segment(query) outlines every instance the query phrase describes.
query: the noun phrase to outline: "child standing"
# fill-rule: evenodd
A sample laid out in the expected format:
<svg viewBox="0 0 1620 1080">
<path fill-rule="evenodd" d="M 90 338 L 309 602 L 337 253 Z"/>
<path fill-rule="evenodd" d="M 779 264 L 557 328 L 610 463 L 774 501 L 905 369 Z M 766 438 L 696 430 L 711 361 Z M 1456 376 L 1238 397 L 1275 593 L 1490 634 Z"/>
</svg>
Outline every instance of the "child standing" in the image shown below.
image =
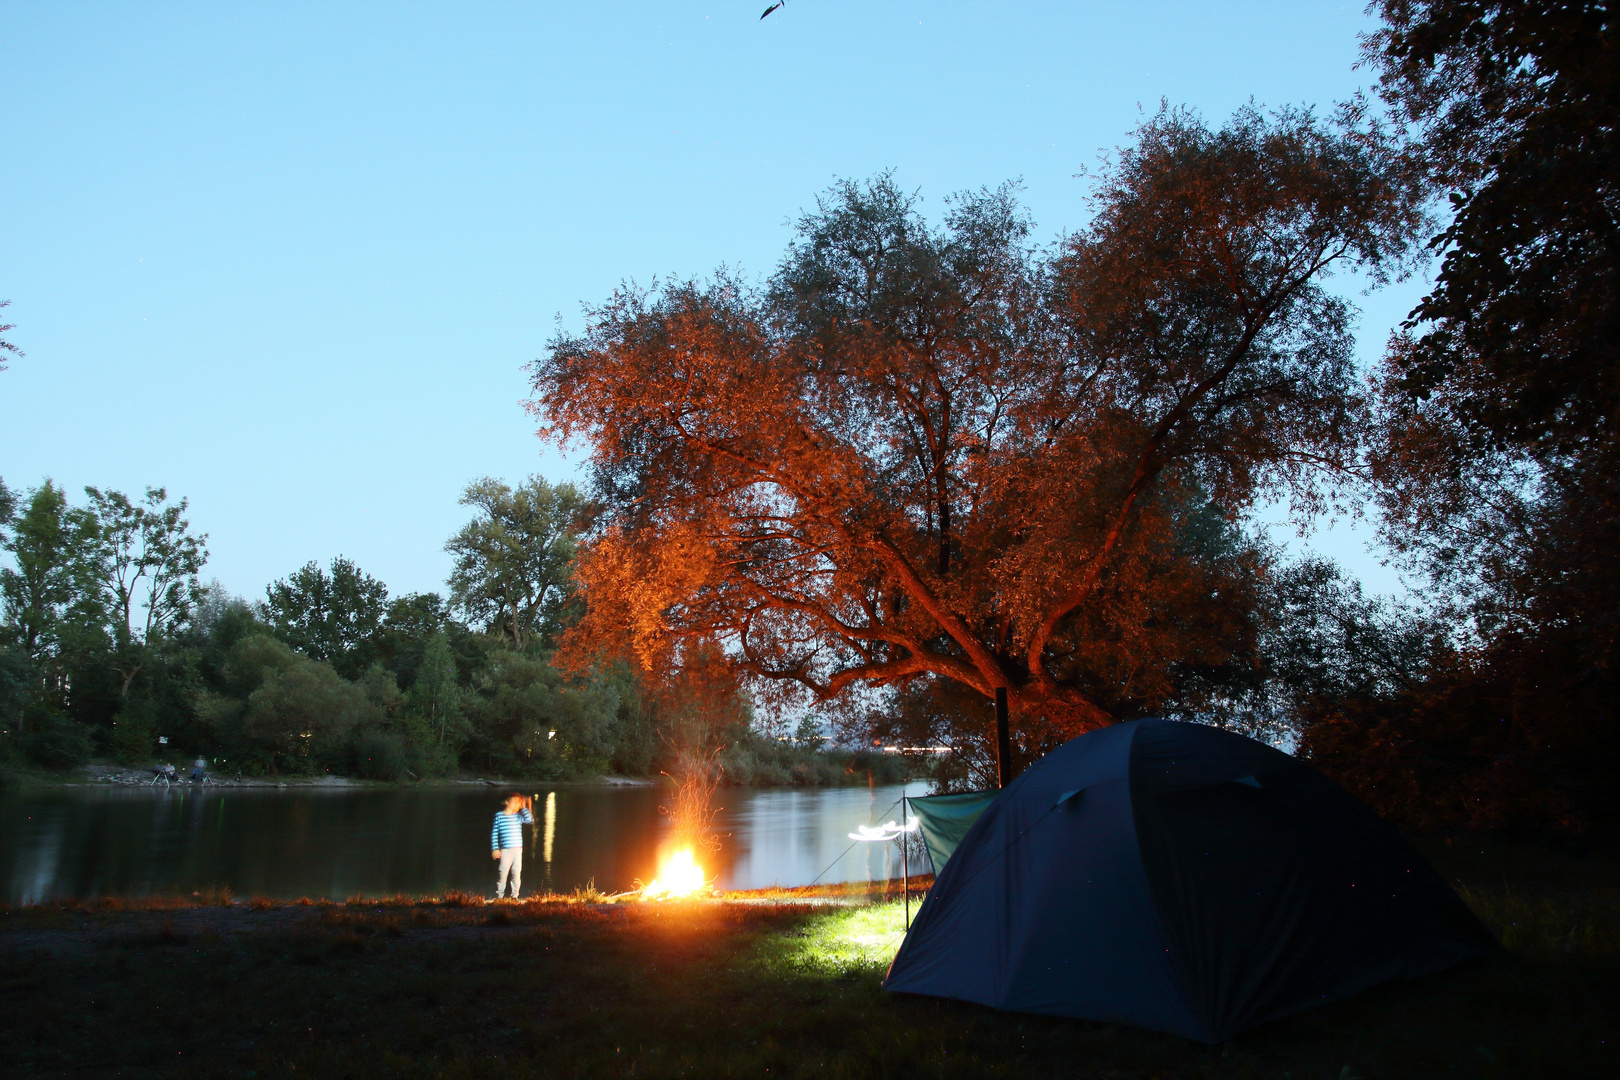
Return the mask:
<svg viewBox="0 0 1620 1080">
<path fill-rule="evenodd" d="M 497 860 L 499 865 L 495 899 L 501 899 L 510 876 L 511 897 L 515 899 L 519 896 L 522 864 L 522 824 L 533 824 L 529 798 L 519 793 L 512 793 L 506 798 L 503 809 L 495 814 L 491 837 L 492 859 Z"/>
</svg>

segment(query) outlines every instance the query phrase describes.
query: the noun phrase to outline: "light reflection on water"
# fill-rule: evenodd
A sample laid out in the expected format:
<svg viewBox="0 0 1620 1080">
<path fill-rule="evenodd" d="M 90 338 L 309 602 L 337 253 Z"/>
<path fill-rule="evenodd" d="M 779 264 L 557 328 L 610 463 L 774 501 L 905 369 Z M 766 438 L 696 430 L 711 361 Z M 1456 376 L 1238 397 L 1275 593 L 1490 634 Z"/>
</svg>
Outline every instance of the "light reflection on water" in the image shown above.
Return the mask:
<svg viewBox="0 0 1620 1080">
<path fill-rule="evenodd" d="M 487 840 L 501 790 L 489 788 L 375 789 L 180 788 L 170 789 L 45 788 L 0 798 L 0 881 L 11 904 L 64 896 L 149 895 L 223 885 L 239 896 L 347 898 L 354 895 L 433 894 L 450 888 L 490 894 L 495 876 Z M 716 795 L 721 848 L 701 859 L 721 889 L 742 889 L 842 881 L 883 879 L 900 874 L 893 845 L 849 843 L 854 827 L 897 818 L 901 785 L 870 788 L 771 789 L 721 788 Z M 623 891 L 652 876 L 666 822 L 658 808 L 669 796 L 656 787 L 555 786 L 534 787 L 537 828 L 526 831 L 524 891 L 568 891 L 592 881 L 602 891 Z M 926 793 L 926 783 L 914 782 L 904 789 L 913 796 Z"/>
</svg>

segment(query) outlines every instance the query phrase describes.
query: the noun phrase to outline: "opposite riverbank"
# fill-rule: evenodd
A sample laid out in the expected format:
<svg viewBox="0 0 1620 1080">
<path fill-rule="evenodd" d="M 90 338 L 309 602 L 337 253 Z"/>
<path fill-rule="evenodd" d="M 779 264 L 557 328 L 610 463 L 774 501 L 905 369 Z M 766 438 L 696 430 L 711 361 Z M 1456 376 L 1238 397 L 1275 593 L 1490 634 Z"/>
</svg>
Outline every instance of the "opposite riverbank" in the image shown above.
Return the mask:
<svg viewBox="0 0 1620 1080">
<path fill-rule="evenodd" d="M 1264 1026 L 1217 1047 L 1113 1025 L 1000 1013 L 959 1003 L 885 995 L 878 985 L 904 930 L 899 897 L 858 887 L 728 894 L 722 899 L 674 903 L 602 902 L 590 893 L 490 904 L 466 895 L 337 903 L 238 901 L 216 895 L 11 908 L 0 915 L 0 1071 L 9 1076 L 322 1077 L 976 1077 L 985 1075 L 1209 1078 L 1592 1077 L 1620 1074 L 1620 859 L 1542 849 L 1454 842 L 1429 845 L 1435 862 L 1508 945 L 1510 957 L 1396 985 Z"/>
<path fill-rule="evenodd" d="M 396 789 L 401 787 L 488 788 L 531 788 L 537 785 L 655 786 L 662 778 L 587 775 L 556 780 L 513 779 L 477 777 L 454 777 L 399 781 L 383 781 L 337 775 L 307 776 L 233 776 L 209 774 L 203 781 L 191 781 L 184 771 L 173 781 L 157 780 L 153 768 L 103 764 L 89 764 L 64 773 L 12 773 L 12 784 L 51 787 L 102 787 L 149 788 L 154 790 L 212 788 L 319 788 L 342 789 Z"/>
<path fill-rule="evenodd" d="M 563 785 L 654 786 L 669 781 L 664 775 L 640 776 L 582 773 L 548 777 L 483 776 L 463 773 L 452 776 L 382 780 L 338 774 L 239 775 L 220 770 L 209 771 L 204 781 L 190 781 L 189 770 L 177 767 L 174 781 L 157 779 L 156 763 L 141 765 L 95 762 L 61 770 L 0 765 L 0 792 L 23 787 L 150 787 L 156 789 L 202 787 L 395 789 L 403 787 L 503 787 L 522 790 Z M 826 755 L 826 761 L 788 763 L 788 767 L 747 757 L 740 768 L 723 769 L 723 783 L 729 786 L 770 787 L 837 787 L 874 782 L 888 784 L 928 775 L 928 769 L 898 755 L 866 754 L 873 760 L 856 769 L 843 755 Z"/>
</svg>

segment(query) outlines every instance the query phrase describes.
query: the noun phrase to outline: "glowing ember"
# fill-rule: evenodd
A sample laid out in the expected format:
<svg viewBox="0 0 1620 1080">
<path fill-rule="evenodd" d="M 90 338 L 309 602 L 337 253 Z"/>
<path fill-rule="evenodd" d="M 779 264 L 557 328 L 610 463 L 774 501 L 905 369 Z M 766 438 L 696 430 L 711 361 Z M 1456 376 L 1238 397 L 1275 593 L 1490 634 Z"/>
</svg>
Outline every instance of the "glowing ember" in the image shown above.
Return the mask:
<svg viewBox="0 0 1620 1080">
<path fill-rule="evenodd" d="M 643 899 L 665 899 L 689 896 L 704 889 L 707 883 L 702 867 L 697 864 L 692 847 L 683 847 L 668 854 L 662 859 L 657 876 L 642 889 Z"/>
</svg>

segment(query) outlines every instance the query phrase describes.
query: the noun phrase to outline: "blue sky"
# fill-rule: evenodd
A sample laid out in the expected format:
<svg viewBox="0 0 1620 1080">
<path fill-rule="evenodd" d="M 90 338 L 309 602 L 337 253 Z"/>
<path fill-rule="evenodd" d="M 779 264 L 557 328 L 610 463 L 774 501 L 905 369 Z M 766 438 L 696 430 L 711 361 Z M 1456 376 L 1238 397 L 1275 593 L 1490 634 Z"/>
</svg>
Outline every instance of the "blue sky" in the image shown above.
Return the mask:
<svg viewBox="0 0 1620 1080">
<path fill-rule="evenodd" d="M 1352 67 L 1368 21 L 1359 3 L 845 3 L 793 0 L 761 23 L 762 0 L 701 4 L 96 4 L 0 2 L 0 294 L 25 357 L 0 374 L 0 475 L 15 489 L 52 477 L 76 496 L 86 483 L 137 492 L 149 483 L 190 498 L 193 524 L 210 535 L 209 575 L 247 597 L 306 561 L 344 554 L 400 591 L 440 589 L 449 564 L 441 545 L 466 517 L 457 495 L 476 476 L 571 478 L 574 467 L 534 438 L 523 371 L 557 325 L 579 326 L 581 303 L 603 300 L 621 280 L 704 273 L 723 263 L 766 275 L 789 239 L 788 221 L 834 180 L 890 169 L 936 213 L 950 192 L 1021 177 L 1041 237 L 1052 238 L 1085 222 L 1083 170 L 1165 98 L 1219 120 L 1245 102 L 1330 106 L 1370 80 Z M 1422 291 L 1411 284 L 1357 300 L 1366 359 Z M 1385 591 L 1396 579 L 1342 527 L 1312 540 Z"/>
</svg>

